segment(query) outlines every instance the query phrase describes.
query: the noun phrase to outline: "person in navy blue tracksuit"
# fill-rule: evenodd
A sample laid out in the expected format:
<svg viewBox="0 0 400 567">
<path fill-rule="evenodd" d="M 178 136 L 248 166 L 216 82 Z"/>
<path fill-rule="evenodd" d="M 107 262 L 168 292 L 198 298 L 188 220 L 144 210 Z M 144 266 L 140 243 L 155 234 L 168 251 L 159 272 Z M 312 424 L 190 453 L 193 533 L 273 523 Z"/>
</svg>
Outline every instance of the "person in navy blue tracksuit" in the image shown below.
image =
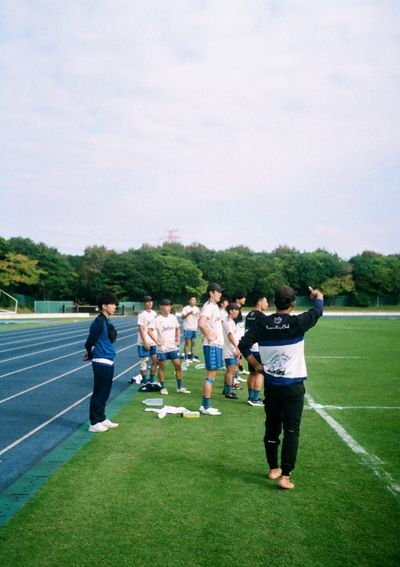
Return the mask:
<svg viewBox="0 0 400 567">
<path fill-rule="evenodd" d="M 295 466 L 305 390 L 304 385 L 307 375 L 304 353 L 304 334 L 315 325 L 323 313 L 323 296 L 321 292 L 310 287 L 310 297 L 314 303 L 313 307 L 300 315 L 292 315 L 296 298 L 294 290 L 288 286 L 282 286 L 275 291 L 275 313 L 257 320 L 254 325 L 239 342 L 239 349 L 255 369 L 265 375 L 265 401 L 266 425 L 264 441 L 267 460 L 270 468 L 268 476 L 271 480 L 279 479 L 279 487 L 287 489 L 295 488 L 289 476 Z M 261 362 L 251 353 L 251 346 L 258 342 Z M 283 438 L 281 456 L 281 465 L 278 464 L 278 449 L 282 428 Z"/>
<path fill-rule="evenodd" d="M 97 317 L 91 324 L 88 338 L 85 344 L 86 352 L 84 356 L 84 360 L 90 360 L 92 364 L 94 379 L 93 393 L 90 402 L 90 432 L 104 432 L 110 429 L 118 427 L 119 424 L 114 423 L 107 419 L 105 413 L 105 406 L 110 394 L 111 390 L 114 372 L 114 363 L 116 351 L 113 345 L 117 337 L 117 331 L 109 320 L 111 315 L 115 313 L 117 301 L 116 297 L 109 293 L 102 293 L 97 296 L 96 300 L 100 313 Z"/>
</svg>

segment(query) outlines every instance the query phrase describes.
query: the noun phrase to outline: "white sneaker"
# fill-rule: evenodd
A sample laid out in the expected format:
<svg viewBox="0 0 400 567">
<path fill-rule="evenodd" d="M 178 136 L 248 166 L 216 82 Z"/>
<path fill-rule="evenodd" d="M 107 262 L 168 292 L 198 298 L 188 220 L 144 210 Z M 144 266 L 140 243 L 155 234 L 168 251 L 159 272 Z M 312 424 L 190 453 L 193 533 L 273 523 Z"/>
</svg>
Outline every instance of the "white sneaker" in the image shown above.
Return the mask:
<svg viewBox="0 0 400 567">
<path fill-rule="evenodd" d="M 177 393 L 186 394 L 191 394 L 191 391 L 184 387 L 180 387 L 182 388 L 177 388 Z"/>
<path fill-rule="evenodd" d="M 250 371 L 243 369 L 241 372 L 240 370 L 240 374 L 249 375 L 250 373 Z"/>
<path fill-rule="evenodd" d="M 96 423 L 96 424 L 90 426 L 88 430 L 90 432 L 103 432 L 108 431 L 108 428 L 100 423 Z"/>
<path fill-rule="evenodd" d="M 237 380 L 237 382 L 242 383 L 246 383 L 247 381 L 248 380 L 240 377 L 238 377 Z"/>
<path fill-rule="evenodd" d="M 111 429 L 119 427 L 119 425 L 118 423 L 114 423 L 112 422 L 108 419 L 107 419 L 100 423 L 100 424 L 108 429 Z"/>
<path fill-rule="evenodd" d="M 216 408 L 210 407 L 207 409 L 206 409 L 202 406 L 200 406 L 199 410 L 201 414 L 214 416 L 221 415 L 221 412 Z"/>
<path fill-rule="evenodd" d="M 168 395 L 168 391 L 165 387 L 161 389 L 160 392 L 161 395 Z"/>
<path fill-rule="evenodd" d="M 264 407 L 264 404 L 262 400 L 253 401 L 251 400 L 247 400 L 247 404 L 254 407 Z"/>
</svg>

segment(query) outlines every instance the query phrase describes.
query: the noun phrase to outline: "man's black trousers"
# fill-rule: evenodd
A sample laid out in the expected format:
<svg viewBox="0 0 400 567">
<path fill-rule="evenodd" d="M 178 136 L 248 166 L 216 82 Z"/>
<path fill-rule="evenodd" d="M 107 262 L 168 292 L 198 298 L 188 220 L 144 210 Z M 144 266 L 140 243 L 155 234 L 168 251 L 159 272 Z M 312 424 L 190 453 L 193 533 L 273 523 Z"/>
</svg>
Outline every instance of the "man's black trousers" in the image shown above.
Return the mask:
<svg viewBox="0 0 400 567">
<path fill-rule="evenodd" d="M 281 455 L 281 467 L 283 475 L 288 476 L 294 468 L 296 459 L 299 438 L 301 417 L 304 404 L 304 396 L 305 390 L 303 382 L 299 382 L 286 386 L 275 386 L 265 383 L 265 407 L 266 417 L 264 441 L 266 456 L 270 469 L 278 468 L 278 447 L 280 443 L 279 438 L 283 428 L 283 437 Z"/>
<path fill-rule="evenodd" d="M 94 363 L 92 363 L 94 378 L 93 394 L 90 401 L 90 421 L 91 425 L 104 421 L 106 419 L 105 410 L 105 406 L 110 394 L 112 385 L 112 381 L 114 373 L 114 365 L 109 365 Z"/>
</svg>

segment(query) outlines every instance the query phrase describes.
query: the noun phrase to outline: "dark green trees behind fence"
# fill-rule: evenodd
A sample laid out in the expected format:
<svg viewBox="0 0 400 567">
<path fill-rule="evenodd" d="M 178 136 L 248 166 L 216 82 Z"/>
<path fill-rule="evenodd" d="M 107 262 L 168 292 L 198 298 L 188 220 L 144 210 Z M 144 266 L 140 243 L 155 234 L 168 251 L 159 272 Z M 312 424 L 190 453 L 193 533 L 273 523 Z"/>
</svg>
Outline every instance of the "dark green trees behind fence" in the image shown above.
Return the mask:
<svg viewBox="0 0 400 567">
<path fill-rule="evenodd" d="M 93 303 L 98 290 L 111 289 L 121 301 L 138 299 L 146 293 L 151 293 L 155 299 L 170 297 L 176 302 L 184 303 L 190 293 L 202 297 L 208 281 L 218 281 L 229 295 L 240 289 L 248 296 L 250 304 L 260 292 L 271 296 L 275 287 L 279 285 L 292 285 L 299 295 L 307 295 L 307 285 L 321 288 L 329 301 L 342 294 L 351 294 L 355 304 L 366 305 L 375 301 L 376 296 L 386 296 L 388 302 L 398 303 L 400 299 L 400 255 L 385 255 L 366 251 L 345 262 L 336 254 L 319 249 L 313 252 L 301 252 L 293 248 L 282 246 L 271 252 L 254 252 L 243 245 L 219 251 L 209 249 L 198 243 L 187 246 L 176 243 L 166 243 L 155 248 L 145 244 L 141 248 L 117 252 L 102 246 L 89 246 L 82 256 L 63 255 L 56 249 L 41 243 L 34 243 L 31 239 L 16 237 L 8 240 L 0 237 L 0 287 L 9 292 L 20 293 L 47 300 L 70 299 L 84 303 Z"/>
</svg>

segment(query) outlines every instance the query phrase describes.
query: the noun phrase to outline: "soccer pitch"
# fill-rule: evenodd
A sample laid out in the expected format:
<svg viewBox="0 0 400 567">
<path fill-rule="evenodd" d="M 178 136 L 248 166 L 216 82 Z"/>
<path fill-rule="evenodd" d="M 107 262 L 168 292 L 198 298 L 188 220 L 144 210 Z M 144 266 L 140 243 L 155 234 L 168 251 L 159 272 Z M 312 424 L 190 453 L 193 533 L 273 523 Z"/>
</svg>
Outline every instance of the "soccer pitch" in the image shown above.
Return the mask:
<svg viewBox="0 0 400 567">
<path fill-rule="evenodd" d="M 298 462 L 293 477 L 296 487 L 292 492 L 279 490 L 275 482 L 268 481 L 262 438 L 264 426 L 263 409 L 246 406 L 246 391 L 240 392 L 240 401 L 226 400 L 221 396 L 222 372 L 214 388 L 214 405 L 222 410 L 222 416 L 188 420 L 171 414 L 160 420 L 154 413 L 145 413 L 142 400 L 150 394 L 138 394 L 118 415 L 120 428 L 94 437 L 73 459 L 55 474 L 27 505 L 0 530 L 1 562 L 8 566 L 206 566 L 252 566 L 271 565 L 308 567 L 323 566 L 393 566 L 399 564 L 400 458 L 398 449 L 400 405 L 399 369 L 400 319 L 325 319 L 306 336 L 306 353 L 309 378 L 306 383 L 308 401 L 303 416 Z M 193 391 L 191 396 L 175 395 L 172 367 L 168 365 L 166 374 L 170 395 L 163 401 L 169 405 L 185 405 L 190 409 L 198 409 L 204 371 L 190 367 L 185 374 L 185 385 Z"/>
</svg>

